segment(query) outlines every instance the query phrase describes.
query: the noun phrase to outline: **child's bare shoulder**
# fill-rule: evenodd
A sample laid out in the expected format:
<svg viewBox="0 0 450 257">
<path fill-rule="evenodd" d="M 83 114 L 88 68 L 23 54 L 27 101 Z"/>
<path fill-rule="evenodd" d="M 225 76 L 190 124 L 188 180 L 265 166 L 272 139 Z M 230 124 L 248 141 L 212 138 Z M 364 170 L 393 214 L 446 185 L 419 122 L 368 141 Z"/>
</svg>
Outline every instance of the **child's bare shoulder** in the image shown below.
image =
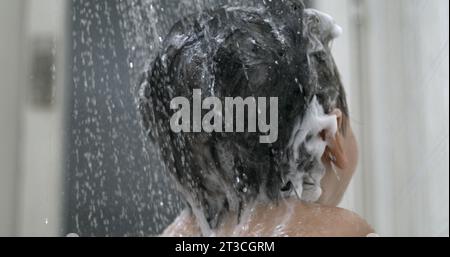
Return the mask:
<svg viewBox="0 0 450 257">
<path fill-rule="evenodd" d="M 190 214 L 188 210 L 183 210 L 180 214 L 164 231 L 160 236 L 165 237 L 188 237 L 197 236 L 200 234 L 199 229 L 196 223 L 194 218 Z"/>
<path fill-rule="evenodd" d="M 362 218 L 357 214 L 351 211 L 342 208 L 317 205 L 309 205 L 299 204 L 295 206 L 296 213 L 291 221 L 291 227 L 292 227 L 290 235 L 295 236 L 331 236 L 358 237 L 362 236 L 364 237 L 374 232 L 370 225 Z"/>
</svg>

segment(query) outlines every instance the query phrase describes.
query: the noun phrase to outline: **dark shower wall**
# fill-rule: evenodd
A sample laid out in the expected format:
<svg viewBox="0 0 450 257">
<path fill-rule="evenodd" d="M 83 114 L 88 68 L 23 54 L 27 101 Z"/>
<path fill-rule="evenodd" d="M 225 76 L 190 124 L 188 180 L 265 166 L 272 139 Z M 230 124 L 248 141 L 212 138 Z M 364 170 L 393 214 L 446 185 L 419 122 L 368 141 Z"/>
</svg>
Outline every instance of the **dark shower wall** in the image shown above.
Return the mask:
<svg viewBox="0 0 450 257">
<path fill-rule="evenodd" d="M 124 17 L 118 11 L 115 1 L 100 1 L 96 0 L 84 1 L 72 1 L 72 80 L 68 91 L 71 99 L 68 110 L 68 123 L 67 136 L 68 146 L 66 155 L 67 165 L 66 197 L 67 201 L 66 222 L 66 233 L 76 233 L 82 236 L 118 236 L 127 235 L 132 236 L 158 234 L 176 216 L 183 205 L 168 182 L 166 175 L 162 174 L 163 169 L 151 144 L 143 138 L 135 106 L 132 83 L 134 79 L 130 77 L 130 68 L 128 60 L 129 51 L 126 49 L 120 23 Z"/>
</svg>

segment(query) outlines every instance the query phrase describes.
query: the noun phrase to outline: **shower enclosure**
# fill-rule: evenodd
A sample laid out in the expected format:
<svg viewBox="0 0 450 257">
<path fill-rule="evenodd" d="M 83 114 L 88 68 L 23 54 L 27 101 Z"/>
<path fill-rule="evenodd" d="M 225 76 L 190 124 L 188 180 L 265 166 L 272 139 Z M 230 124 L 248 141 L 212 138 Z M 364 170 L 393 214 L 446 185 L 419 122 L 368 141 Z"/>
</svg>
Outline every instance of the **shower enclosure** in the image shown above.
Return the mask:
<svg viewBox="0 0 450 257">
<path fill-rule="evenodd" d="M 0 0 L 0 152 L 0 235 L 63 236 L 67 234 L 85 236 L 146 236 L 159 234 L 185 206 L 167 173 L 154 144 L 142 134 L 136 107 L 136 92 L 139 76 L 148 67 L 173 23 L 184 15 L 223 4 L 239 5 L 243 2 L 249 5 L 261 1 L 218 0 L 101 0 Z M 344 30 L 344 35 L 333 44 L 334 53 L 349 98 L 351 121 L 360 145 L 360 160 L 358 170 L 342 205 L 359 213 L 382 235 L 403 236 L 448 236 L 449 169 L 448 18 L 448 1 L 372 0 L 310 0 L 304 4 L 331 14 Z"/>
</svg>

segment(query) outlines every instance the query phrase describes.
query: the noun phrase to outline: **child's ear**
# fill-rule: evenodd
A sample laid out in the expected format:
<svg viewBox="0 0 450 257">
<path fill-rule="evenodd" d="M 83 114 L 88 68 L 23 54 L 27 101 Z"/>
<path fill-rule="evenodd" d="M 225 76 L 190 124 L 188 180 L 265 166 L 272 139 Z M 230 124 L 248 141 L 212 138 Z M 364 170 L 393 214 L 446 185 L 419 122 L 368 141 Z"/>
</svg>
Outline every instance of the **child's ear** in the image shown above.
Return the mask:
<svg viewBox="0 0 450 257">
<path fill-rule="evenodd" d="M 338 109 L 334 109 L 329 115 L 335 115 L 337 120 L 338 129 L 334 135 L 325 130 L 321 132 L 322 138 L 327 141 L 327 145 L 323 155 L 321 159 L 326 161 L 331 162 L 339 168 L 344 169 L 348 164 L 348 157 L 346 152 L 345 152 L 343 147 L 344 137 L 342 133 L 343 119 L 342 112 Z"/>
</svg>

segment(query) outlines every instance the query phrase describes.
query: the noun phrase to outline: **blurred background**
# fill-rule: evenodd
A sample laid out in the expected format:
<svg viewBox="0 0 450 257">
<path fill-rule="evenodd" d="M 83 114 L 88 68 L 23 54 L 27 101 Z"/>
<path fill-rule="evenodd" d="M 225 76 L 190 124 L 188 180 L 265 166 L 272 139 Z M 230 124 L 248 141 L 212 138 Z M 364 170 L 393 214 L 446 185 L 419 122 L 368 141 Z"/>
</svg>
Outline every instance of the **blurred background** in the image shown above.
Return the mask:
<svg viewBox="0 0 450 257">
<path fill-rule="evenodd" d="M 139 74 L 145 70 L 172 24 L 183 15 L 222 4 L 240 4 L 239 0 L 124 0 L 120 1 L 92 0 L 0 0 L 0 236 L 62 236 L 73 233 L 83 236 L 146 236 L 158 234 L 169 224 L 184 206 L 165 171 L 155 147 L 142 135 L 135 104 L 136 86 Z M 352 125 L 359 141 L 360 159 L 358 171 L 341 205 L 360 214 L 383 236 L 449 236 L 449 2 L 445 0 L 309 0 L 306 4 L 332 15 L 344 30 L 344 35 L 334 43 L 334 53 L 349 97 Z"/>
</svg>

